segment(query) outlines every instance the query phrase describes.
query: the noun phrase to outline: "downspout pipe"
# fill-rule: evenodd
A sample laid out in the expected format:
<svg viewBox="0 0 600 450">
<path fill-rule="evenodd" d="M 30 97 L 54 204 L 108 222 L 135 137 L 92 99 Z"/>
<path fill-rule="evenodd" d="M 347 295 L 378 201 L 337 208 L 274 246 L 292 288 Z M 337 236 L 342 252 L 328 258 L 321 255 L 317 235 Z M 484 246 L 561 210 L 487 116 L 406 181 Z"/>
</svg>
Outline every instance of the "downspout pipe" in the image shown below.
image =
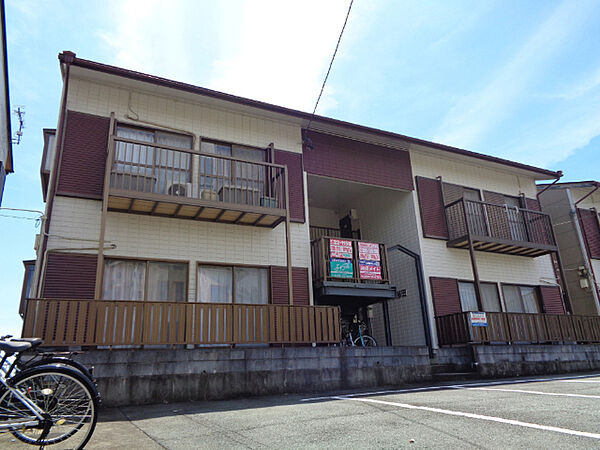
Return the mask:
<svg viewBox="0 0 600 450">
<path fill-rule="evenodd" d="M 536 194 L 536 198 L 539 200 L 540 195 L 544 192 L 549 189 L 557 183 L 562 177 L 564 175 L 562 171 L 560 171 L 560 170 L 556 172 L 558 176 L 554 181 L 545 187 L 540 191 Z"/>
<path fill-rule="evenodd" d="M 426 302 L 425 293 L 424 272 L 423 272 L 421 256 L 409 249 L 399 244 L 389 247 L 388 246 L 388 251 L 393 250 L 397 250 L 414 259 L 418 282 L 419 297 L 421 306 L 421 312 L 425 335 L 425 339 L 428 350 L 429 356 L 431 358 L 435 357 L 432 343 L 431 332 L 427 303 Z"/>
<path fill-rule="evenodd" d="M 594 189 L 592 190 L 574 203 L 576 207 L 580 202 L 581 202 L 590 196 L 597 191 L 600 187 L 600 183 L 596 182 L 594 182 L 593 185 L 594 185 Z"/>
</svg>

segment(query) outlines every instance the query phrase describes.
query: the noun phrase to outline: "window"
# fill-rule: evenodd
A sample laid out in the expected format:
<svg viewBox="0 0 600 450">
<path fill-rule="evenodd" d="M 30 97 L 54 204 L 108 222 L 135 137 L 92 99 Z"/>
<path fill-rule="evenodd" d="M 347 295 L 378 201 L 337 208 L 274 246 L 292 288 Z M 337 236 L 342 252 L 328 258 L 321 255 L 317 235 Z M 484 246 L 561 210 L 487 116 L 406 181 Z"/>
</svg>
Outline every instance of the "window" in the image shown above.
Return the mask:
<svg viewBox="0 0 600 450">
<path fill-rule="evenodd" d="M 110 300 L 136 300 L 186 302 L 187 294 L 187 275 L 188 265 L 184 263 L 108 259 L 105 260 L 103 284 L 103 299 Z"/>
<path fill-rule="evenodd" d="M 269 301 L 269 288 L 268 269 L 264 268 L 198 265 L 198 284 L 197 289 L 199 302 L 230 303 L 261 304 L 267 304 Z"/>
<path fill-rule="evenodd" d="M 251 162 L 265 162 L 266 153 L 264 150 L 229 144 L 201 141 L 201 152 L 240 159 L 249 162 L 237 161 L 207 156 L 202 156 L 200 162 L 200 187 L 202 191 L 202 199 L 217 199 L 228 202 L 258 205 L 264 194 L 265 167 Z"/>
<path fill-rule="evenodd" d="M 527 286 L 503 285 L 502 288 L 504 298 L 507 312 L 528 313 L 540 313 L 538 292 L 536 287 Z"/>
<path fill-rule="evenodd" d="M 117 188 L 172 195 L 181 195 L 187 183 L 191 182 L 191 153 L 182 152 L 160 148 L 161 144 L 166 146 L 191 150 L 193 141 L 191 136 L 136 128 L 119 125 L 116 130 L 116 136 L 120 138 L 158 144 L 154 146 L 117 141 L 114 159 L 113 172 L 113 186 Z"/>
<path fill-rule="evenodd" d="M 483 311 L 488 312 L 500 312 L 501 308 L 497 285 L 494 283 L 480 283 Z M 459 293 L 463 312 L 470 311 L 479 311 L 475 291 L 475 286 L 473 282 L 459 282 Z"/>
</svg>

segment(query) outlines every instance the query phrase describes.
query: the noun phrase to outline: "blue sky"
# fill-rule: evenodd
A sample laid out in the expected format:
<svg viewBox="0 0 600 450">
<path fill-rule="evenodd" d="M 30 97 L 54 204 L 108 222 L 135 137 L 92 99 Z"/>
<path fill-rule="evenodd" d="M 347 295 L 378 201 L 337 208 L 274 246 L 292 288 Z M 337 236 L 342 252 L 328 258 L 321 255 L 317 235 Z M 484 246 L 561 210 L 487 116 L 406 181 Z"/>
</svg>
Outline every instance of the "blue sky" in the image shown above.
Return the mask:
<svg viewBox="0 0 600 450">
<path fill-rule="evenodd" d="M 355 0 L 352 13 L 319 110 L 320 114 L 565 172 L 565 180 L 600 179 L 600 2 L 591 0 L 564 1 L 538 0 L 467 1 L 437 2 L 431 1 Z M 348 1 L 176 1 L 47 1 L 6 0 L 11 104 L 26 107 L 23 143 L 13 149 L 16 172 L 8 177 L 2 206 L 43 210 L 39 177 L 43 127 L 56 128 L 61 86 L 57 55 L 62 50 L 74 50 L 79 57 L 108 63 L 311 112 L 343 22 Z M 21 325 L 16 311 L 20 294 L 23 270 L 21 261 L 32 258 L 36 222 L 5 217 L 9 213 L 0 211 L 0 284 L 3 288 L 0 300 L 0 332 L 18 333 Z"/>
</svg>

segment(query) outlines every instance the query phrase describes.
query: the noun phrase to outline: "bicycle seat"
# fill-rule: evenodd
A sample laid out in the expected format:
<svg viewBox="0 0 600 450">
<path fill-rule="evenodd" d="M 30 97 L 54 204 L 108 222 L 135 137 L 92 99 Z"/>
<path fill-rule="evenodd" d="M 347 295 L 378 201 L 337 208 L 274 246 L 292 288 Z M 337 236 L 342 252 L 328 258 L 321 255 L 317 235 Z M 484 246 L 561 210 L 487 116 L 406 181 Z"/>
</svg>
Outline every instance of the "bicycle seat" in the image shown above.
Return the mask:
<svg viewBox="0 0 600 450">
<path fill-rule="evenodd" d="M 32 348 L 34 348 L 38 346 L 44 342 L 41 338 L 13 338 L 12 337 L 11 342 L 26 342 L 31 344 Z"/>
<path fill-rule="evenodd" d="M 0 341 L 0 350 L 6 353 L 7 357 L 12 355 L 26 350 L 32 347 L 32 344 L 29 342 L 24 342 L 4 341 Z"/>
</svg>

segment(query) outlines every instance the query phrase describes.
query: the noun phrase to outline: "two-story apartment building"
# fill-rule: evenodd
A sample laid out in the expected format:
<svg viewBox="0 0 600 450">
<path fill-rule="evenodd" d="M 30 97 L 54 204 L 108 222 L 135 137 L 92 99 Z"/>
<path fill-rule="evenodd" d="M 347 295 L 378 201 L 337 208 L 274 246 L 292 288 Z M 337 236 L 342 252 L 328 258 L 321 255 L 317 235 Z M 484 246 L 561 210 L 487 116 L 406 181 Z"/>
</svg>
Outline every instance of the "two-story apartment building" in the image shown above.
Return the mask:
<svg viewBox="0 0 600 450">
<path fill-rule="evenodd" d="M 550 257 L 557 251 L 549 216 L 541 211 L 536 196 L 536 181 L 558 179 L 556 172 L 388 132 L 310 114 L 78 58 L 72 52 L 59 55 L 64 84 L 57 131 L 46 130 L 42 182 L 47 209 L 29 296 L 23 307 L 25 335 L 42 335 L 50 345 L 239 344 L 332 344 L 340 341 L 340 317 L 357 313 L 368 322 L 380 345 L 436 345 L 465 342 L 470 311 L 489 312 L 489 333 L 507 342 L 507 315 L 565 314 L 566 308 L 559 286 L 560 276 Z"/>
<path fill-rule="evenodd" d="M 562 182 L 551 184 L 540 184 L 538 188 L 540 192 L 539 197 L 544 210 L 550 214 L 555 230 L 558 245 L 561 253 L 566 281 L 566 285 L 574 314 L 589 315 L 600 315 L 600 294 L 598 280 L 600 273 L 600 224 L 598 214 L 600 206 L 600 183 L 596 181 L 583 181 L 581 182 Z"/>
</svg>

